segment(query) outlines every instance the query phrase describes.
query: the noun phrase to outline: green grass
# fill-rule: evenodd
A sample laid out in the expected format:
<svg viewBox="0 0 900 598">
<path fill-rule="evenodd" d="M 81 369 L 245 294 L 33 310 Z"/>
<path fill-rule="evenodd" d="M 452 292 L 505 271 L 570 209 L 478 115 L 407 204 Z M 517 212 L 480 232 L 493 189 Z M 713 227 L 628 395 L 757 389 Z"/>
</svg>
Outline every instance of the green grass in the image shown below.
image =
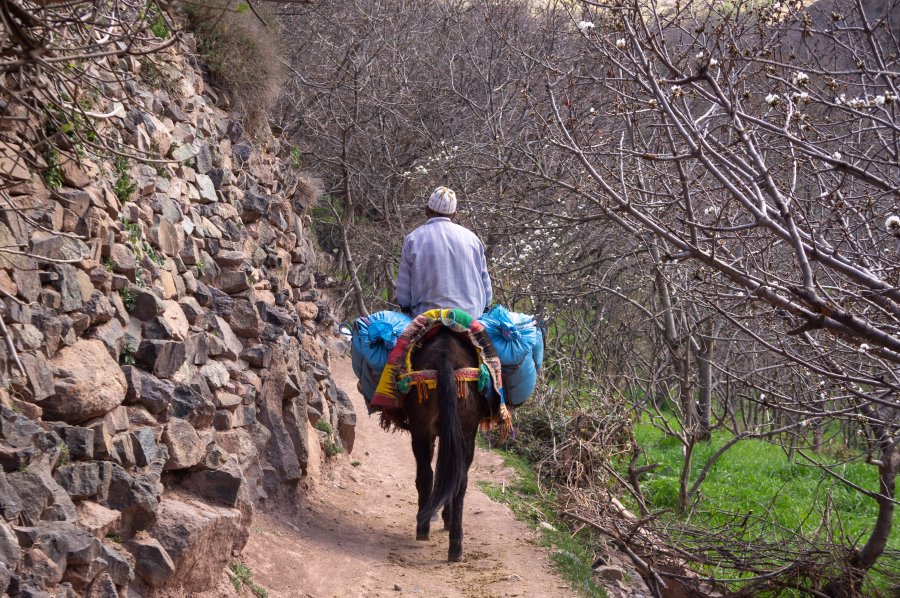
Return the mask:
<svg viewBox="0 0 900 598">
<path fill-rule="evenodd" d="M 712 468 L 700 488 L 701 497 L 682 514 L 677 511 L 679 477 L 683 458 L 681 443 L 646 422 L 637 425 L 634 431 L 637 443 L 646 453 L 639 465 L 658 462 L 662 467 L 641 476 L 641 488 L 651 509 L 672 509 L 662 515 L 662 522 L 679 521 L 709 529 L 746 520 L 743 533 L 747 539 L 756 538 L 788 542 L 798 533 L 805 538 L 826 540 L 829 531 L 840 544 L 860 546 L 867 541 L 877 514 L 876 502 L 841 483 L 816 467 L 802 462 L 802 457 L 791 463 L 782 447 L 758 440 L 745 440 L 730 448 Z M 878 488 L 877 469 L 860 461 L 832 466 L 834 471 L 859 486 L 874 491 Z M 708 457 L 732 437 L 728 432 L 714 432 L 711 441 L 697 445 L 694 450 L 691 471 L 691 483 L 703 468 Z M 878 572 L 871 572 L 866 585 L 875 594 L 888 583 Z M 890 534 L 887 550 L 900 550 L 900 526 L 895 524 Z M 829 501 L 832 509 L 827 530 L 821 530 L 823 514 Z M 622 499 L 629 507 L 637 509 L 629 494 Z M 623 473 L 627 473 L 627 462 L 623 461 L 616 466 Z M 826 454 L 820 457 L 823 463 L 837 462 Z"/>
<path fill-rule="evenodd" d="M 816 467 L 797 462 L 791 463 L 780 447 L 758 440 L 745 440 L 730 448 L 713 467 L 701 486 L 702 500 L 698 506 L 712 524 L 725 524 L 732 514 L 742 515 L 750 511 L 760 514 L 771 506 L 767 517 L 771 526 L 800 531 L 810 536 L 820 527 L 823 502 L 829 494 L 834 507 L 833 527 L 842 527 L 848 542 L 865 541 L 877 514 L 877 506 L 874 501 L 838 482 Z M 646 454 L 646 463 L 660 463 L 662 467 L 642 477 L 642 488 L 650 504 L 657 508 L 676 507 L 678 495 L 678 478 L 683 457 L 681 443 L 646 422 L 635 427 L 635 439 Z M 836 472 L 862 487 L 875 491 L 878 487 L 876 467 L 858 462 L 834 466 Z M 701 443 L 695 448 L 691 474 L 692 481 L 703 467 L 708 457 L 732 436 L 726 432 L 715 432 L 711 442 Z M 891 548 L 900 549 L 900 531 L 895 526 L 890 539 Z"/>
<path fill-rule="evenodd" d="M 492 500 L 508 505 L 517 518 L 540 532 L 540 545 L 551 549 L 551 558 L 557 571 L 575 589 L 586 596 L 605 597 L 606 593 L 595 581 L 591 566 L 595 557 L 594 545 L 597 539 L 591 537 L 587 528 L 575 533 L 566 523 L 558 519 L 554 508 L 555 498 L 551 492 L 541 492 L 534 473 L 524 459 L 506 450 L 494 449 L 504 460 L 507 466 L 516 471 L 517 479 L 513 484 L 504 486 L 485 481 L 478 481 L 478 487 Z M 541 526 L 542 522 L 549 523 L 554 529 Z"/>
<path fill-rule="evenodd" d="M 242 587 L 248 587 L 257 598 L 267 598 L 268 594 L 264 588 L 253 582 L 251 569 L 241 562 L 236 561 L 229 564 L 230 572 L 229 574 L 230 580 L 236 592 L 240 593 Z"/>
</svg>

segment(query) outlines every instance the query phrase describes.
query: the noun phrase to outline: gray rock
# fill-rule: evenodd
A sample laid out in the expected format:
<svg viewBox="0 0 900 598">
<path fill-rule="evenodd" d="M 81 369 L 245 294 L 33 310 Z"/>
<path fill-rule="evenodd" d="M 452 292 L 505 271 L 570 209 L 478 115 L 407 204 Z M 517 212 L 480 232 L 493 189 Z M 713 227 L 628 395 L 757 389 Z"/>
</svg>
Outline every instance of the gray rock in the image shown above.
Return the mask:
<svg viewBox="0 0 900 598">
<path fill-rule="evenodd" d="M 21 470 L 36 466 L 51 468 L 55 465 L 61 453 L 61 440 L 55 433 L 47 432 L 38 424 L 24 415 L 15 412 L 5 407 L 0 407 L 0 466 L 7 471 Z"/>
<path fill-rule="evenodd" d="M 158 414 L 164 412 L 171 401 L 174 391 L 174 385 L 166 381 L 160 380 L 151 374 L 132 366 L 123 366 L 122 370 L 128 385 L 125 400 L 125 404 L 135 404 L 143 406 L 151 413 Z"/>
<path fill-rule="evenodd" d="M 256 305 L 261 317 L 264 322 L 269 323 L 279 328 L 289 335 L 293 335 L 296 330 L 297 322 L 294 316 L 288 310 L 260 301 Z"/>
<path fill-rule="evenodd" d="M 28 381 L 31 398 L 34 402 L 38 402 L 52 395 L 54 391 L 53 382 L 53 376 L 46 359 L 39 353 L 22 353 L 19 358 L 24 368 Z"/>
<path fill-rule="evenodd" d="M 270 346 L 262 344 L 258 344 L 244 350 L 241 354 L 241 358 L 252 366 L 259 368 L 268 368 L 271 362 L 272 354 L 273 352 Z"/>
<path fill-rule="evenodd" d="M 274 201 L 273 197 L 260 192 L 258 189 L 252 189 L 245 194 L 241 202 L 241 219 L 246 224 L 250 224 L 257 221 L 262 217 L 268 214 L 270 206 Z"/>
<path fill-rule="evenodd" d="M 0 469 L 0 514 L 6 521 L 14 521 L 23 508 L 21 499 L 9 483 L 4 472 Z"/>
<path fill-rule="evenodd" d="M 19 471 L 8 473 L 7 478 L 11 487 L 21 499 L 23 507 L 20 515 L 27 523 L 34 525 L 43 519 L 51 521 L 74 521 L 77 516 L 75 507 L 66 491 L 52 477 L 48 469 L 39 469 L 35 471 Z"/>
<path fill-rule="evenodd" d="M 201 469 L 190 474 L 179 486 L 209 501 L 231 507 L 238 507 L 242 498 L 241 491 L 244 484 L 244 478 L 236 458 L 234 456 L 219 467 L 212 469 Z"/>
<path fill-rule="evenodd" d="M 343 390 L 337 390 L 336 396 L 337 426 L 337 430 L 341 443 L 347 454 L 351 453 L 353 448 L 355 439 L 356 415 L 352 402 Z"/>
<path fill-rule="evenodd" d="M 142 321 L 147 321 L 162 314 L 165 309 L 165 304 L 162 298 L 152 292 L 147 290 L 143 290 L 138 293 L 135 299 L 135 307 L 131 314 L 138 319 Z"/>
<path fill-rule="evenodd" d="M 135 557 L 135 572 L 145 583 L 154 588 L 162 586 L 171 578 L 175 571 L 175 566 L 167 551 L 155 538 L 142 538 L 128 541 L 125 545 L 126 549 Z"/>
<path fill-rule="evenodd" d="M 103 504 L 107 507 L 121 512 L 122 518 L 120 527 L 125 537 L 130 537 L 133 532 L 146 529 L 154 524 L 159 503 L 159 498 L 162 487 L 159 481 L 159 473 L 155 471 L 145 474 L 131 476 L 121 467 L 113 465 L 110 485 L 107 499 Z"/>
<path fill-rule="evenodd" d="M 131 439 L 129 435 L 120 433 L 115 435 L 112 440 L 113 444 L 113 449 L 117 457 L 116 462 L 129 469 L 135 465 L 135 459 Z"/>
<path fill-rule="evenodd" d="M 136 361 L 145 367 L 159 378 L 170 378 L 175 374 L 185 361 L 186 356 L 184 343 L 177 341 L 155 340 L 142 340 L 135 357 Z"/>
<path fill-rule="evenodd" d="M 177 385 L 174 390 L 172 401 L 172 415 L 176 418 L 187 420 L 194 428 L 201 429 L 211 425 L 215 407 L 211 399 L 211 392 L 209 399 L 196 389 L 187 385 Z"/>
<path fill-rule="evenodd" d="M 117 586 L 125 586 L 134 579 L 134 572 L 127 558 L 120 552 L 107 544 L 104 544 L 102 550 L 102 558 L 106 563 L 106 571 L 113 583 Z M 113 595 L 118 598 L 118 593 Z"/>
<path fill-rule="evenodd" d="M 175 573 L 170 579 L 177 580 L 186 592 L 196 592 L 213 588 L 220 578 L 222 569 L 232 560 L 232 550 L 239 550 L 243 546 L 239 541 L 242 534 L 241 513 L 235 509 L 206 505 L 198 501 L 184 501 L 173 498 L 164 498 L 160 505 L 157 522 L 149 531 L 165 549 L 175 565 Z"/>
<path fill-rule="evenodd" d="M 89 292 L 93 287 L 87 274 L 80 270 L 68 264 L 54 264 L 51 268 L 56 275 L 56 280 L 52 283 L 56 289 L 60 294 L 62 311 L 69 312 L 81 309 L 86 299 L 90 297 Z M 85 297 L 83 291 L 88 291 L 88 297 Z"/>
<path fill-rule="evenodd" d="M 156 441 L 153 429 L 149 427 L 143 427 L 130 432 L 132 448 L 136 464 L 141 467 L 151 464 L 162 456 L 159 446 Z"/>
<path fill-rule="evenodd" d="M 125 330 L 118 319 L 113 319 L 103 324 L 90 329 L 87 335 L 90 338 L 100 340 L 105 346 L 110 355 L 116 358 L 121 354 L 125 345 Z"/>
<path fill-rule="evenodd" d="M 253 338 L 259 337 L 263 327 L 263 323 L 256 309 L 249 301 L 243 300 L 238 300 L 234 302 L 229 314 L 229 324 L 234 333 L 239 336 Z"/>
<path fill-rule="evenodd" d="M 8 564 L 14 567 L 19 559 L 19 542 L 12 528 L 5 521 L 0 521 L 0 563 Z M 3 587 L 0 591 L 6 590 Z"/>
<path fill-rule="evenodd" d="M 90 299 L 83 306 L 83 312 L 90 317 L 90 322 L 93 327 L 109 321 L 116 316 L 115 309 L 103 292 L 96 290 L 92 292 Z"/>
<path fill-rule="evenodd" d="M 205 174 L 198 174 L 196 177 L 196 184 L 199 195 L 200 201 L 204 203 L 218 202 L 218 198 L 215 187 L 210 177 Z"/>
<path fill-rule="evenodd" d="M 6 594 L 12 580 L 12 575 L 4 561 L 0 560 L 0 594 Z"/>
<path fill-rule="evenodd" d="M 305 395 L 299 395 L 283 402 L 283 419 L 285 427 L 291 439 L 296 457 L 301 468 L 306 472 L 309 462 L 309 429 L 307 417 L 307 409 Z M 318 443 L 318 437 L 313 440 Z"/>
<path fill-rule="evenodd" d="M 223 292 L 230 294 L 234 294 L 242 292 L 249 288 L 249 282 L 247 276 L 243 271 L 237 270 L 222 270 L 216 278 L 215 285 Z"/>
<path fill-rule="evenodd" d="M 66 490 L 70 497 L 76 500 L 82 500 L 89 499 L 101 501 L 105 500 L 108 493 L 112 470 L 112 464 L 108 462 L 98 461 L 66 464 L 57 468 L 53 475 L 55 481 Z"/>
<path fill-rule="evenodd" d="M 115 243 L 110 248 L 108 259 L 114 273 L 123 275 L 133 282 L 135 281 L 135 276 L 137 264 L 134 253 L 131 248 L 123 244 Z"/>
<path fill-rule="evenodd" d="M 204 458 L 206 451 L 206 445 L 193 427 L 186 421 L 173 417 L 168 423 L 162 437 L 162 441 L 168 449 L 169 458 L 165 466 L 165 470 L 174 470 L 190 468 L 196 465 Z"/>
<path fill-rule="evenodd" d="M 272 434 L 266 446 L 266 454 L 269 460 L 275 467 L 282 481 L 291 482 L 299 480 L 303 474 L 292 439 L 285 425 L 282 412 L 283 406 L 283 389 L 287 375 L 285 360 L 281 350 L 276 350 L 273 356 L 272 363 L 262 388 L 259 404 L 259 416 L 262 423 Z"/>
<path fill-rule="evenodd" d="M 126 385 L 124 377 L 116 361 L 111 357 L 104 344 L 98 340 L 80 339 L 72 346 L 63 348 L 51 359 L 50 364 L 55 373 L 54 394 L 40 403 L 46 419 L 61 420 L 71 423 L 77 423 L 95 417 L 101 416 L 121 404 L 125 395 Z"/>
<path fill-rule="evenodd" d="M 85 427 L 62 425 L 54 426 L 54 430 L 60 437 L 66 445 L 71 460 L 88 460 L 93 459 L 94 451 L 94 430 Z"/>
<path fill-rule="evenodd" d="M 243 350 L 243 345 L 231 327 L 223 318 L 216 316 L 210 331 L 216 338 L 222 341 L 223 347 L 222 357 L 228 360 L 236 360 L 241 354 Z"/>
<path fill-rule="evenodd" d="M 205 322 L 203 318 L 208 312 L 200 306 L 196 299 L 190 295 L 179 300 L 179 304 L 189 324 L 197 326 L 201 328 L 205 328 Z"/>
</svg>

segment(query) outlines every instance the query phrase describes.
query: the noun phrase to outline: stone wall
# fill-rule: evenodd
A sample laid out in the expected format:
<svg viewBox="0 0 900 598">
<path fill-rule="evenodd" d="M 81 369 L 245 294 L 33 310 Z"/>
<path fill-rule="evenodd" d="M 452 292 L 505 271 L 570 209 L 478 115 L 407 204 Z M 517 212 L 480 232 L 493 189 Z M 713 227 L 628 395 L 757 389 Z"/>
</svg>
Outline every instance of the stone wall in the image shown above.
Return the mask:
<svg viewBox="0 0 900 598">
<path fill-rule="evenodd" d="M 29 166 L 3 156 L 0 169 L 12 185 L 0 219 L 0 295 L 3 323 L 0 362 L 0 589 L 14 596 L 151 596 L 163 592 L 211 589 L 246 541 L 253 509 L 295 495 L 311 459 L 352 449 L 355 413 L 330 377 L 322 335 L 331 332 L 334 323 L 316 285 L 316 254 L 307 233 L 306 210 L 321 190 L 290 163 L 290 148 L 276 138 L 250 139 L 239 119 L 217 106 L 226 100 L 207 87 L 192 56 L 190 35 L 185 42 L 148 57 L 107 58 L 119 81 L 105 80 L 94 112 L 105 114 L 94 123 L 103 135 L 137 151 L 125 158 L 89 149 L 59 162 L 60 187 L 49 189 L 36 150 Z M 28 127 L 21 127 L 21 147 L 33 145 Z"/>
</svg>

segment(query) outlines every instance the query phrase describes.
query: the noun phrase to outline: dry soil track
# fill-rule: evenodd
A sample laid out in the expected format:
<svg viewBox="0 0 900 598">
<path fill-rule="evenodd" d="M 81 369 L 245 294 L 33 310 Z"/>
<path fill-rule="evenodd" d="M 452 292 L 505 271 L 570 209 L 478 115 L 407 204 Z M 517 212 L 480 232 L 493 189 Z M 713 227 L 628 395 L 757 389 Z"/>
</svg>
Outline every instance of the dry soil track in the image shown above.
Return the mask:
<svg viewBox="0 0 900 598">
<path fill-rule="evenodd" d="M 355 596 L 489 597 L 566 597 L 575 595 L 563 581 L 551 571 L 547 550 L 535 545 L 536 533 L 514 518 L 508 508 L 487 498 L 473 482 L 483 479 L 502 480 L 511 475 L 496 455 L 479 449 L 471 473 L 464 514 L 464 561 L 456 564 L 446 563 L 448 538 L 440 523 L 434 524 L 430 542 L 415 542 L 416 495 L 414 485 L 414 462 L 407 434 L 382 432 L 375 417 L 367 417 L 348 358 L 332 353 L 332 373 L 338 385 L 352 397 L 358 414 L 357 438 L 352 456 L 340 456 L 309 492 L 302 517 L 287 521 L 270 514 L 258 514 L 243 558 L 254 574 L 254 581 L 267 589 L 269 596 L 325 598 Z"/>
</svg>

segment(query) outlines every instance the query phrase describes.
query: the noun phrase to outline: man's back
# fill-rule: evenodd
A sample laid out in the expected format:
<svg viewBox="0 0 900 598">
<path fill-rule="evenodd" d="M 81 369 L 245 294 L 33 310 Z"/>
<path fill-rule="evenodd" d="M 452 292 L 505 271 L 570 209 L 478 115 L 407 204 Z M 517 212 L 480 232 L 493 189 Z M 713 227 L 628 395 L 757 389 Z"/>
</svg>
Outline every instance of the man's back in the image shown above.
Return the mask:
<svg viewBox="0 0 900 598">
<path fill-rule="evenodd" d="M 431 217 L 426 224 L 416 229 L 405 238 L 397 284 L 397 299 L 402 309 L 410 311 L 415 315 L 437 308 L 460 308 L 476 317 L 482 314 L 492 298 L 492 291 L 484 254 L 484 246 L 475 234 L 463 227 L 454 223 L 447 217 Z"/>
</svg>

